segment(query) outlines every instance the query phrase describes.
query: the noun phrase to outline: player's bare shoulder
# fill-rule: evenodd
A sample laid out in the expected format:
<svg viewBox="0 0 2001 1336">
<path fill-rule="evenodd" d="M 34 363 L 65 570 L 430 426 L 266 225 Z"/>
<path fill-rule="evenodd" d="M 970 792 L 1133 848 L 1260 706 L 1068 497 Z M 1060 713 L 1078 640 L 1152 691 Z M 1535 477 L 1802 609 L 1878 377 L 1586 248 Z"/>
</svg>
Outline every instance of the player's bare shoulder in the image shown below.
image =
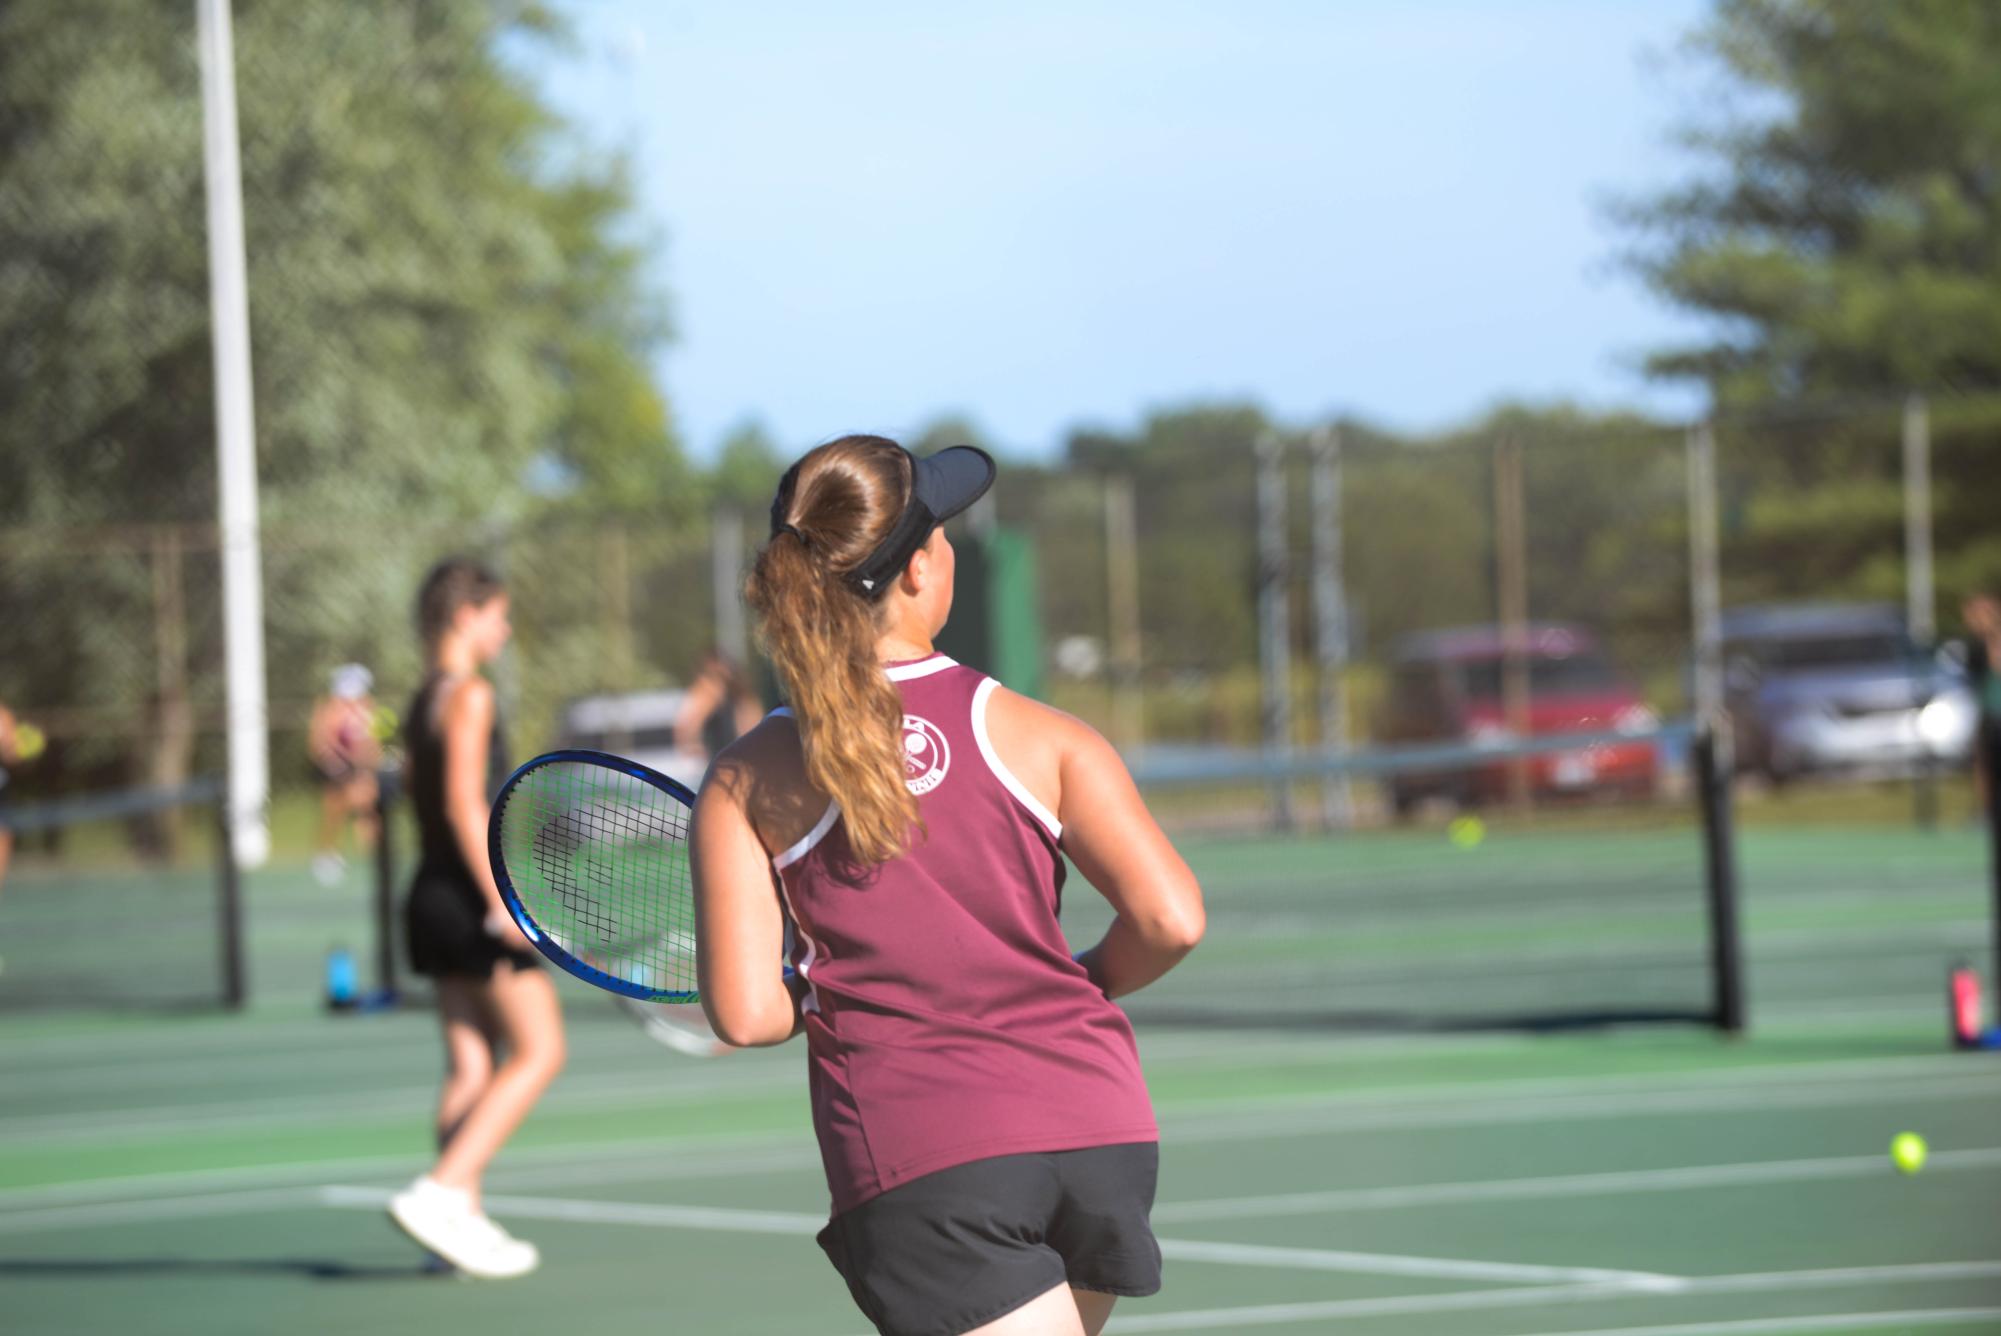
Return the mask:
<svg viewBox="0 0 2001 1336">
<path fill-rule="evenodd" d="M 702 798 L 722 797 L 741 808 L 769 847 L 785 848 L 816 823 L 827 808 L 829 800 L 815 789 L 808 777 L 797 722 L 787 714 L 771 714 L 718 753 L 703 784 Z"/>
<path fill-rule="evenodd" d="M 1064 711 L 998 685 L 988 698 L 986 726 L 998 746 L 1005 738 L 1010 747 L 1033 751 L 1048 750 L 1056 754 L 1094 744 L 1103 745 L 1102 737 L 1090 724 Z"/>
</svg>

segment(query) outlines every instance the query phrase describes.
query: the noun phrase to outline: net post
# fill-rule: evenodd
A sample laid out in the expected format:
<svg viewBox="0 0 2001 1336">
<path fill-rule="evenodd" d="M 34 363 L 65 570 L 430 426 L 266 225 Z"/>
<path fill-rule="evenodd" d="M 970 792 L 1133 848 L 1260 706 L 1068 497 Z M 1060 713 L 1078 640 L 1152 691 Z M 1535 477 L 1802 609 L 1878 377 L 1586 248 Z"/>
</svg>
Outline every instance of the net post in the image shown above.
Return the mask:
<svg viewBox="0 0 2001 1336">
<path fill-rule="evenodd" d="M 2001 722 L 1989 716 L 1984 708 L 1976 730 L 1975 765 L 1983 772 L 1979 788 L 1985 800 L 1983 813 L 1989 849 L 1990 886 L 1992 901 L 1993 956 L 1989 966 L 1991 975 L 2001 978 Z"/>
<path fill-rule="evenodd" d="M 1704 835 L 1713 991 L 1712 1023 L 1726 1034 L 1742 1034 L 1746 1026 L 1739 920 L 1739 901 L 1728 737 L 1711 720 L 1699 724 L 1693 741 L 1693 758 L 1697 774 L 1697 792 Z"/>
<path fill-rule="evenodd" d="M 393 926 L 394 920 L 395 829 L 394 808 L 400 776 L 396 768 L 384 767 L 377 776 L 375 864 L 372 913 L 375 951 L 375 976 L 377 993 L 385 1000 L 395 997 L 397 983 Z"/>
<path fill-rule="evenodd" d="M 219 885 L 218 916 L 222 1001 L 227 1010 L 242 1010 L 247 994 L 242 934 L 242 912 L 240 888 L 240 871 L 235 840 L 236 828 L 228 798 L 228 789 L 224 786 L 217 795 L 213 809 L 216 831 Z"/>
</svg>

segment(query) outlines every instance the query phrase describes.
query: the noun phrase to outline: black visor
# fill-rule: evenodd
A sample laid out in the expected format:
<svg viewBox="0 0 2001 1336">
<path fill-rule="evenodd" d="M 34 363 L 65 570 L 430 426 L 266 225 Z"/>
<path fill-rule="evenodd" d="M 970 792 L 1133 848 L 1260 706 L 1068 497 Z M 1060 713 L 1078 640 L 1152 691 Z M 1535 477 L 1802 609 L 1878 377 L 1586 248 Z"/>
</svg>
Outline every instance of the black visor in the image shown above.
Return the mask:
<svg viewBox="0 0 2001 1336">
<path fill-rule="evenodd" d="M 925 457 L 912 456 L 912 488 L 904 510 L 881 544 L 846 577 L 870 600 L 882 598 L 909 561 L 939 525 L 969 508 L 991 487 L 996 475 L 996 465 L 990 455 L 974 446 L 954 446 Z"/>
</svg>

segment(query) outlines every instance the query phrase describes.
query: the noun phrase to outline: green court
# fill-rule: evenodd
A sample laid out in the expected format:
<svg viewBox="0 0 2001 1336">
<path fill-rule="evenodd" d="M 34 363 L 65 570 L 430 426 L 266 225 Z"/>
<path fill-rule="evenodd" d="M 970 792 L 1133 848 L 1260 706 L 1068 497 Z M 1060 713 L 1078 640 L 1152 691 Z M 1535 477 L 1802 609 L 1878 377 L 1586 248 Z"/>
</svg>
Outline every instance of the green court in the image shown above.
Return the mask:
<svg viewBox="0 0 2001 1336">
<path fill-rule="evenodd" d="M 1361 1028 L 1142 1025 L 1140 1036 L 1165 1135 L 1157 1227 L 1169 1262 L 1163 1294 L 1121 1303 L 1110 1331 L 1410 1334 L 2001 1331 L 2001 1057 L 1944 1052 L 1943 969 L 1952 958 L 1985 959 L 1985 843 L 1963 822 L 1936 831 L 1755 825 L 1741 836 L 1753 1033 L 1735 1042 L 1689 1025 L 1382 1034 Z M 544 1249 L 544 1270 L 527 1280 L 490 1286 L 425 1275 L 380 1204 L 423 1163 L 438 1044 L 427 1014 L 326 1017 L 313 1009 L 327 942 L 366 943 L 365 887 L 324 891 L 282 869 L 248 885 L 255 1005 L 249 1014 L 100 1015 L 16 1009 L 0 1014 L 0 1311 L 7 1331 L 532 1333 L 593 1328 L 859 1336 L 867 1329 L 811 1239 L 826 1209 L 795 1050 L 695 1061 L 658 1050 L 587 989 L 568 988 L 572 1065 L 489 1178 L 490 1209 Z M 1495 924 L 1444 950 L 1360 900 L 1310 923 L 1307 887 L 1366 855 L 1336 840 L 1190 840 L 1212 902 L 1213 977 L 1250 977 L 1288 950 L 1229 930 L 1233 904 L 1285 903 L 1322 970 L 1423 975 L 1446 993 L 1485 931 L 1504 962 L 1528 949 L 1503 929 L 1518 890 L 1489 908 Z M 1525 834 L 1499 826 L 1460 872 L 1468 890 L 1501 885 Z M 1678 925 L 1611 912 L 1601 940 L 1619 961 Z M 26 866 L 0 899 L 0 923 L 69 884 Z M 1931 1163 L 1916 1177 L 1894 1171 L 1886 1146 L 1906 1128 L 1930 1139 Z M 1588 913 L 1545 906 L 1544 921 L 1589 953 Z"/>
</svg>

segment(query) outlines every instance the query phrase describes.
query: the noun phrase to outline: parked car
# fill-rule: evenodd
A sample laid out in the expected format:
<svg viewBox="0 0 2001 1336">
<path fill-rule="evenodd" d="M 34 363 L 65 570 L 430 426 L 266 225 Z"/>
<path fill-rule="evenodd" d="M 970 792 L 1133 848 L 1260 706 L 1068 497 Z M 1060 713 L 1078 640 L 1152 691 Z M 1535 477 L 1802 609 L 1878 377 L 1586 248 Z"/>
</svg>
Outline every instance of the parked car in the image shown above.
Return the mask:
<svg viewBox="0 0 2001 1336">
<path fill-rule="evenodd" d="M 1812 773 L 1869 770 L 1906 773 L 1929 759 L 1957 765 L 1970 757 L 1978 713 L 1965 673 L 1948 657 L 1932 654 L 1912 641 L 1901 612 L 1888 605 L 1815 604 L 1747 608 L 1725 615 L 1723 625 L 1726 700 L 1733 722 L 1739 767 L 1781 782 Z"/>
<path fill-rule="evenodd" d="M 1650 733 L 1659 723 L 1634 685 L 1612 667 L 1595 636 L 1581 626 L 1538 622 L 1527 627 L 1528 729 L 1532 736 L 1572 733 L 1625 733 L 1634 739 L 1536 755 L 1524 762 L 1532 795 L 1580 795 L 1611 790 L 1635 794 L 1652 793 L 1658 779 L 1659 755 Z M 1508 644 L 1500 627 L 1480 626 L 1437 631 L 1410 637 L 1396 647 L 1386 711 L 1376 732 L 1379 741 L 1395 745 L 1458 743 L 1500 749 L 1513 740 L 1502 695 Z M 1454 770 L 1395 776 L 1390 783 L 1390 800 L 1400 814 L 1429 797 L 1446 797 L 1470 806 L 1507 795 L 1511 763 L 1498 759 Z"/>
<path fill-rule="evenodd" d="M 687 695 L 677 688 L 581 697 L 566 704 L 561 716 L 558 746 L 604 751 L 639 762 L 695 789 L 700 785 L 708 760 L 705 752 L 677 748 L 674 729 Z"/>
</svg>

